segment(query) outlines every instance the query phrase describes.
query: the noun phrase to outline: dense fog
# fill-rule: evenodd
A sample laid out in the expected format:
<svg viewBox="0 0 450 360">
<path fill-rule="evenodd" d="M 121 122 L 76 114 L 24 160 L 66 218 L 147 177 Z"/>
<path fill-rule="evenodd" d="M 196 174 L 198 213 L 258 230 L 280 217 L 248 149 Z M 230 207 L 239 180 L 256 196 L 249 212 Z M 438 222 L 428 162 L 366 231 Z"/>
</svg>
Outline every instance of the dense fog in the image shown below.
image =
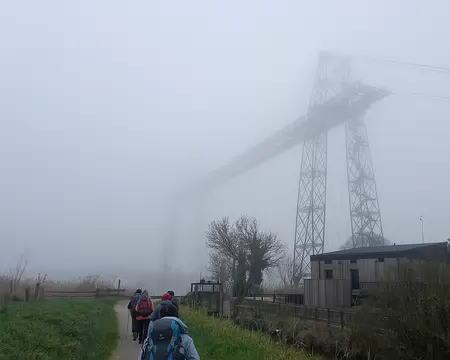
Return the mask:
<svg viewBox="0 0 450 360">
<path fill-rule="evenodd" d="M 421 243 L 421 220 L 423 216 L 425 242 L 437 242 L 449 239 L 450 169 L 450 69 L 450 54 L 444 38 L 450 31 L 447 18 L 450 8 L 448 2 L 393 1 L 361 2 L 252 1 L 196 2 L 50 1 L 4 2 L 0 9 L 0 243 L 0 272 L 7 273 L 22 255 L 28 260 L 27 277 L 47 273 L 51 279 L 69 279 L 91 274 L 124 279 L 131 287 L 140 284 L 158 292 L 173 288 L 180 292 L 188 291 L 189 283 L 207 275 L 208 257 L 204 234 L 210 221 L 226 216 L 234 219 L 245 213 L 257 218 L 262 229 L 275 232 L 292 252 L 302 149 L 301 142 L 225 183 L 198 191 L 197 185 L 222 166 L 307 113 L 320 50 L 350 57 L 352 78 L 370 86 L 390 90 L 390 94 L 370 107 L 365 115 L 385 237 L 396 243 Z M 327 213 L 324 251 L 337 250 L 351 234 L 349 212 L 344 126 L 337 124 L 328 131 Z"/>
</svg>

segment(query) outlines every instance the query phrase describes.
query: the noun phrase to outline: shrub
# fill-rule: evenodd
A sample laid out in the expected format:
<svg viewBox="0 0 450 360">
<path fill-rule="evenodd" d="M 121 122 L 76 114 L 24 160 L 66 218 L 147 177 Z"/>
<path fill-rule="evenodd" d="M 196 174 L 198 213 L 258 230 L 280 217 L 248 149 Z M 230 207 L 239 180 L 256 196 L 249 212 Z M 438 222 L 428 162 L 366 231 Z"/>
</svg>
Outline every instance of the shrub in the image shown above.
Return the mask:
<svg viewBox="0 0 450 360">
<path fill-rule="evenodd" d="M 450 317 L 450 267 L 446 263 L 429 261 L 415 264 L 405 264 L 399 267 L 396 281 L 387 282 L 377 290 L 375 299 L 371 306 L 360 309 L 357 318 L 357 326 L 349 336 L 349 347 L 372 352 L 390 359 L 450 359 L 450 341 L 449 337 Z"/>
</svg>

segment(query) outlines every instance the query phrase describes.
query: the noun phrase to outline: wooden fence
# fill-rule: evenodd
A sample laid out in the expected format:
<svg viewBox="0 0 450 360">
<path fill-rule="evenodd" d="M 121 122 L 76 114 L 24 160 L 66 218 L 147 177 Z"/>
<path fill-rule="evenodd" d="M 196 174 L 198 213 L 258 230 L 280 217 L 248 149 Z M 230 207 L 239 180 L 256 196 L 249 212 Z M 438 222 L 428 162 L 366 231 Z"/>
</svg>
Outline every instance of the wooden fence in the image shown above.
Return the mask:
<svg viewBox="0 0 450 360">
<path fill-rule="evenodd" d="M 288 293 L 290 292 L 282 293 L 277 292 L 269 293 L 256 293 L 249 296 L 244 299 L 258 300 L 266 302 L 279 303 L 288 303 L 300 305 L 303 305 L 304 301 L 304 297 L 303 293 Z"/>
<path fill-rule="evenodd" d="M 28 283 L 19 282 L 9 279 L 2 278 L 0 281 L 0 302 L 2 303 L 6 302 L 10 300 L 14 300 L 27 301 L 32 300 L 35 295 L 33 292 L 35 287 Z"/>
<path fill-rule="evenodd" d="M 256 300 L 245 300 L 243 304 L 237 305 L 235 315 L 239 315 L 244 312 L 253 311 L 251 312 L 258 311 L 264 313 L 287 315 L 293 317 L 301 318 L 307 320 L 324 322 L 331 326 L 343 328 L 355 326 L 355 311 L 347 309 L 338 309 L 326 308 L 310 307 L 302 305 L 289 304 L 280 302 L 278 303 Z"/>
<path fill-rule="evenodd" d="M 44 288 L 42 292 L 41 298 L 46 299 L 75 299 L 96 298 L 101 297 L 122 296 L 126 296 L 126 289 L 102 289 L 98 288 L 93 290 L 85 289 L 66 289 Z"/>
<path fill-rule="evenodd" d="M 128 296 L 127 290 L 120 287 L 120 280 L 117 288 L 111 289 L 112 288 L 78 287 L 65 287 L 61 288 L 55 287 L 48 287 L 44 284 L 38 283 L 34 284 L 26 283 L 20 283 L 10 280 L 0 279 L 0 308 L 5 307 L 9 301 L 37 301 L 47 299 L 84 299 L 101 297 L 120 296 Z"/>
</svg>

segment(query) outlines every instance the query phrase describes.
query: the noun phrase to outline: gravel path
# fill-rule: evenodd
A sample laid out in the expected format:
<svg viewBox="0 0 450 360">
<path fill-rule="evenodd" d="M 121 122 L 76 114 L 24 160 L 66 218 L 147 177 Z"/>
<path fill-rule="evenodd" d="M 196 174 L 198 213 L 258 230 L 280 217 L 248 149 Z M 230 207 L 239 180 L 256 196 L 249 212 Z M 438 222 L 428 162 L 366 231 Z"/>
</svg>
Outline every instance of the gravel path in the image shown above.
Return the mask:
<svg viewBox="0 0 450 360">
<path fill-rule="evenodd" d="M 129 313 L 127 308 L 128 300 L 124 301 L 120 301 L 116 306 L 116 311 L 118 315 L 119 323 L 119 331 L 120 339 L 116 350 L 111 360 L 138 360 L 139 353 L 140 347 L 138 342 L 132 342 L 131 329 L 131 319 L 129 319 L 128 334 L 127 333 L 127 324 Z"/>
</svg>

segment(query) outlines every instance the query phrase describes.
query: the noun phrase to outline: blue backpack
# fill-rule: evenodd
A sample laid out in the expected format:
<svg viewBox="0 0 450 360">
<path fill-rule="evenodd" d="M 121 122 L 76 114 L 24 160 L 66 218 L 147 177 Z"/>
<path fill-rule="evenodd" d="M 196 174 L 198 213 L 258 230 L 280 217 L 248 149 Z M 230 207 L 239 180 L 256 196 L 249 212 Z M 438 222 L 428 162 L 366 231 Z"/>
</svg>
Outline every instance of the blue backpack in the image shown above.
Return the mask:
<svg viewBox="0 0 450 360">
<path fill-rule="evenodd" d="M 133 305 L 136 306 L 142 295 L 141 293 L 136 293 L 134 296 L 133 301 Z"/>
<path fill-rule="evenodd" d="M 135 294 L 132 299 L 131 304 L 131 312 L 134 313 L 135 313 L 135 308 L 139 301 L 142 295 L 141 293 L 135 293 Z"/>
<path fill-rule="evenodd" d="M 175 320 L 168 318 L 163 318 L 158 320 L 151 322 L 148 332 L 148 336 L 143 345 L 141 353 L 141 360 L 186 360 L 184 349 L 181 344 L 181 337 L 180 326 Z"/>
</svg>

